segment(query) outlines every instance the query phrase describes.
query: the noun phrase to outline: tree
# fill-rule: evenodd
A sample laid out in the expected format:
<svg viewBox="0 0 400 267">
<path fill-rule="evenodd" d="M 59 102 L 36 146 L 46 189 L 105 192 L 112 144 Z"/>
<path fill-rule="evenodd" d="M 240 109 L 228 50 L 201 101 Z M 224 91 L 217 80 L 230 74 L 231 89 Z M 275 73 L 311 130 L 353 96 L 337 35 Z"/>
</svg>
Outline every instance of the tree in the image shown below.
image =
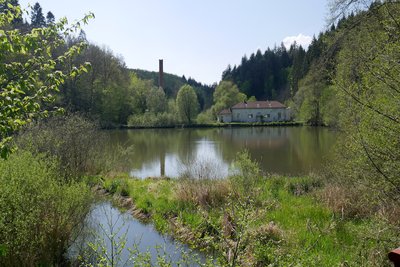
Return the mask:
<svg viewBox="0 0 400 267">
<path fill-rule="evenodd" d="M 31 11 L 31 24 L 34 28 L 38 28 L 43 27 L 46 25 L 45 17 L 44 17 L 42 9 L 39 3 L 37 2 L 36 2 Z"/>
<path fill-rule="evenodd" d="M 329 90 L 329 86 L 327 76 L 327 71 L 324 65 L 319 62 L 314 62 L 314 63 L 310 70 L 305 77 L 301 80 L 298 91 L 294 98 L 295 102 L 298 105 L 294 108 L 298 110 L 298 118 L 310 125 L 318 126 L 326 124 L 323 120 L 322 108 L 326 103 L 322 103 L 322 95 L 325 90 Z"/>
<path fill-rule="evenodd" d="M 197 96 L 193 88 L 189 85 L 183 85 L 179 90 L 177 96 L 176 102 L 178 110 L 178 113 L 182 121 L 191 124 L 198 112 L 199 106 Z"/>
<path fill-rule="evenodd" d="M 147 110 L 155 114 L 165 112 L 167 109 L 167 99 L 163 89 L 161 88 L 151 88 L 149 92 L 146 97 Z"/>
<path fill-rule="evenodd" d="M 219 85 L 217 86 L 213 95 L 214 100 L 214 104 L 212 108 L 214 115 L 217 115 L 220 111 L 224 109 L 229 108 L 238 103 L 246 100 L 246 95 L 242 93 L 240 93 L 238 87 L 233 83 L 229 81 L 221 81 Z"/>
<path fill-rule="evenodd" d="M 139 78 L 136 74 L 132 74 L 131 77 L 130 87 L 132 91 L 133 96 L 132 100 L 133 106 L 133 112 L 136 114 L 142 114 L 146 112 L 147 108 L 147 96 L 149 92 L 154 86 L 151 80 L 143 80 Z"/>
<path fill-rule="evenodd" d="M 40 116 L 46 116 L 50 112 L 42 108 L 54 100 L 54 94 L 58 91 L 61 84 L 69 77 L 74 77 L 87 70 L 87 63 L 64 72 L 59 69 L 65 62 L 70 60 L 80 52 L 85 44 L 77 44 L 72 46 L 60 55 L 57 49 L 65 45 L 65 40 L 59 36 L 66 36 L 80 28 L 78 25 L 67 26 L 66 19 L 56 23 L 52 27 L 36 29 L 26 32 L 13 29 L 12 24 L 15 14 L 20 14 L 21 10 L 18 6 L 0 14 L 0 110 L 0 147 L 1 157 L 5 158 L 11 151 L 11 135 L 21 128 L 22 126 Z M 86 24 L 91 15 L 86 16 L 80 23 Z M 0 3 L 4 4 L 3 0 Z"/>
<path fill-rule="evenodd" d="M 47 25 L 54 24 L 55 20 L 55 18 L 54 14 L 50 11 L 49 11 L 46 16 L 46 23 Z"/>
<path fill-rule="evenodd" d="M 70 111 L 86 113 L 92 118 L 100 120 L 101 126 L 106 127 L 114 127 L 118 125 L 126 125 L 127 119 L 133 112 L 134 101 L 135 97 L 134 90 L 131 85 L 131 77 L 122 58 L 115 56 L 110 49 L 102 48 L 93 44 L 89 44 L 83 52 L 70 63 L 64 65 L 64 69 L 71 69 L 75 65 L 87 62 L 91 62 L 91 68 L 88 73 L 72 79 L 67 79 L 61 89 L 60 105 L 67 107 Z M 85 41 L 85 39 L 78 38 L 70 41 L 73 44 L 81 41 Z"/>
</svg>

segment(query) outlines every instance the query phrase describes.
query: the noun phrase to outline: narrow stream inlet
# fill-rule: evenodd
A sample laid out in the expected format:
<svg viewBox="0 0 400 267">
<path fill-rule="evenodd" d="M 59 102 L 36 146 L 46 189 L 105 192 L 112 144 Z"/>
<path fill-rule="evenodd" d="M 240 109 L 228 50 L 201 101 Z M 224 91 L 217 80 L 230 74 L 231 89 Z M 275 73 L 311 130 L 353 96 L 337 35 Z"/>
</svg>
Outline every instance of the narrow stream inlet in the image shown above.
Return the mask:
<svg viewBox="0 0 400 267">
<path fill-rule="evenodd" d="M 140 266 L 146 262 L 151 262 L 154 266 L 162 258 L 176 266 L 181 262 L 185 266 L 198 266 L 206 260 L 204 255 L 191 249 L 187 246 L 176 241 L 166 235 L 160 235 L 152 225 L 142 223 L 126 212 L 122 212 L 116 208 L 108 201 L 105 201 L 95 204 L 87 219 L 87 227 L 80 235 L 70 249 L 69 254 L 70 259 L 75 260 L 78 256 L 86 255 L 86 261 L 95 265 L 103 258 L 112 266 Z M 96 256 L 95 250 L 101 253 Z"/>
</svg>

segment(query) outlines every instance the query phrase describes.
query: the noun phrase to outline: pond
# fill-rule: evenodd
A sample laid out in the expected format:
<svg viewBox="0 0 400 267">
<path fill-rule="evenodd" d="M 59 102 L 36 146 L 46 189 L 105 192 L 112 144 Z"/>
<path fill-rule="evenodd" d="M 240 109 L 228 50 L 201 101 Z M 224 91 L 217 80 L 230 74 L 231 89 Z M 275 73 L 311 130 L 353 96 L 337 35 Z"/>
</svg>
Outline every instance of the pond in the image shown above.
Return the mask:
<svg viewBox="0 0 400 267">
<path fill-rule="evenodd" d="M 248 151 L 251 158 L 259 163 L 260 167 L 264 172 L 286 175 L 301 175 L 322 169 L 324 163 L 328 160 L 334 146 L 337 134 L 326 128 L 302 127 L 251 127 L 245 128 L 173 129 L 151 129 L 117 130 L 105 131 L 106 139 L 105 148 L 108 154 L 115 159 L 117 164 L 112 166 L 115 171 L 129 172 L 131 176 L 141 178 L 159 176 L 177 177 L 186 172 L 198 177 L 202 175 L 208 178 L 217 178 L 226 177 L 233 169 L 232 164 L 237 153 L 244 150 Z M 114 232 L 116 244 L 123 244 L 126 240 L 125 249 L 115 258 L 119 261 L 114 266 L 132 265 L 131 258 L 137 259 L 138 255 L 145 255 L 154 264 L 159 256 L 166 256 L 168 261 L 177 263 L 184 258 L 188 266 L 198 266 L 198 262 L 205 262 L 205 256 L 166 236 L 159 234 L 151 224 L 144 224 L 135 219 L 128 213 L 124 213 L 115 208 L 108 202 L 102 202 L 95 205 L 88 217 L 88 224 L 95 235 L 81 233 L 78 239 L 70 249 L 71 259 L 82 253 L 82 248 L 91 241 L 98 249 L 105 248 L 111 256 L 112 251 L 117 251 L 118 247 L 112 247 L 112 242 L 109 238 Z"/>
<path fill-rule="evenodd" d="M 332 151 L 337 135 L 334 131 L 326 128 L 318 127 L 240 127 L 236 128 L 179 129 L 151 129 L 113 130 L 108 132 L 111 149 L 122 148 L 130 151 L 119 162 L 120 171 L 129 172 L 132 176 L 141 178 L 159 176 L 177 177 L 186 172 L 207 173 L 217 178 L 227 176 L 232 168 L 232 164 L 237 153 L 246 149 L 253 160 L 257 161 L 264 172 L 285 175 L 300 175 L 319 171 L 327 160 Z"/>
</svg>

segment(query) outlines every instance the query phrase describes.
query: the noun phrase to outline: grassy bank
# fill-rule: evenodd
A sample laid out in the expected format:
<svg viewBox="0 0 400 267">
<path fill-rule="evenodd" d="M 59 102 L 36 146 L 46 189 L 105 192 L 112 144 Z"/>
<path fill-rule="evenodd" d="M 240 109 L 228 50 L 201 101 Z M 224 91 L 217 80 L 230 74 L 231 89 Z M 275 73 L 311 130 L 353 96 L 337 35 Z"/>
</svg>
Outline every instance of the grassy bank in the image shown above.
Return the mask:
<svg viewBox="0 0 400 267">
<path fill-rule="evenodd" d="M 386 253 L 392 244 L 383 240 L 382 233 L 377 233 L 382 227 L 380 222 L 374 218 L 364 219 L 349 219 L 335 213 L 320 201 L 319 195 L 325 190 L 320 181 L 312 177 L 291 178 L 287 177 L 261 177 L 250 182 L 245 180 L 250 177 L 233 177 L 223 180 L 163 179 L 134 179 L 123 176 L 105 180 L 104 187 L 111 193 L 132 199 L 134 213 L 143 219 L 150 220 L 159 231 L 169 233 L 194 247 L 216 252 L 222 266 L 293 266 L 378 266 L 390 264 L 386 261 Z M 382 235 L 374 239 L 369 236 Z M 390 231 L 386 234 L 397 234 Z"/>
</svg>

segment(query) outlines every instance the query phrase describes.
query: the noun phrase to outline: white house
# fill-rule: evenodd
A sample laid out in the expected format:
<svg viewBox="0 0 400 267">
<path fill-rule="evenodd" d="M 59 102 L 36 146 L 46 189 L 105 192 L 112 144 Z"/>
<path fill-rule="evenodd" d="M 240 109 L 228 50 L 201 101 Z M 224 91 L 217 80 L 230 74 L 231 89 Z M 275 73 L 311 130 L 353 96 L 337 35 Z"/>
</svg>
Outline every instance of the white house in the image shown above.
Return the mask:
<svg viewBox="0 0 400 267">
<path fill-rule="evenodd" d="M 245 102 L 239 103 L 235 105 L 229 109 L 222 110 L 218 115 L 218 121 L 227 123 L 230 122 L 268 122 L 287 121 L 291 120 L 290 108 L 277 101 L 255 101 L 253 102 Z"/>
</svg>

